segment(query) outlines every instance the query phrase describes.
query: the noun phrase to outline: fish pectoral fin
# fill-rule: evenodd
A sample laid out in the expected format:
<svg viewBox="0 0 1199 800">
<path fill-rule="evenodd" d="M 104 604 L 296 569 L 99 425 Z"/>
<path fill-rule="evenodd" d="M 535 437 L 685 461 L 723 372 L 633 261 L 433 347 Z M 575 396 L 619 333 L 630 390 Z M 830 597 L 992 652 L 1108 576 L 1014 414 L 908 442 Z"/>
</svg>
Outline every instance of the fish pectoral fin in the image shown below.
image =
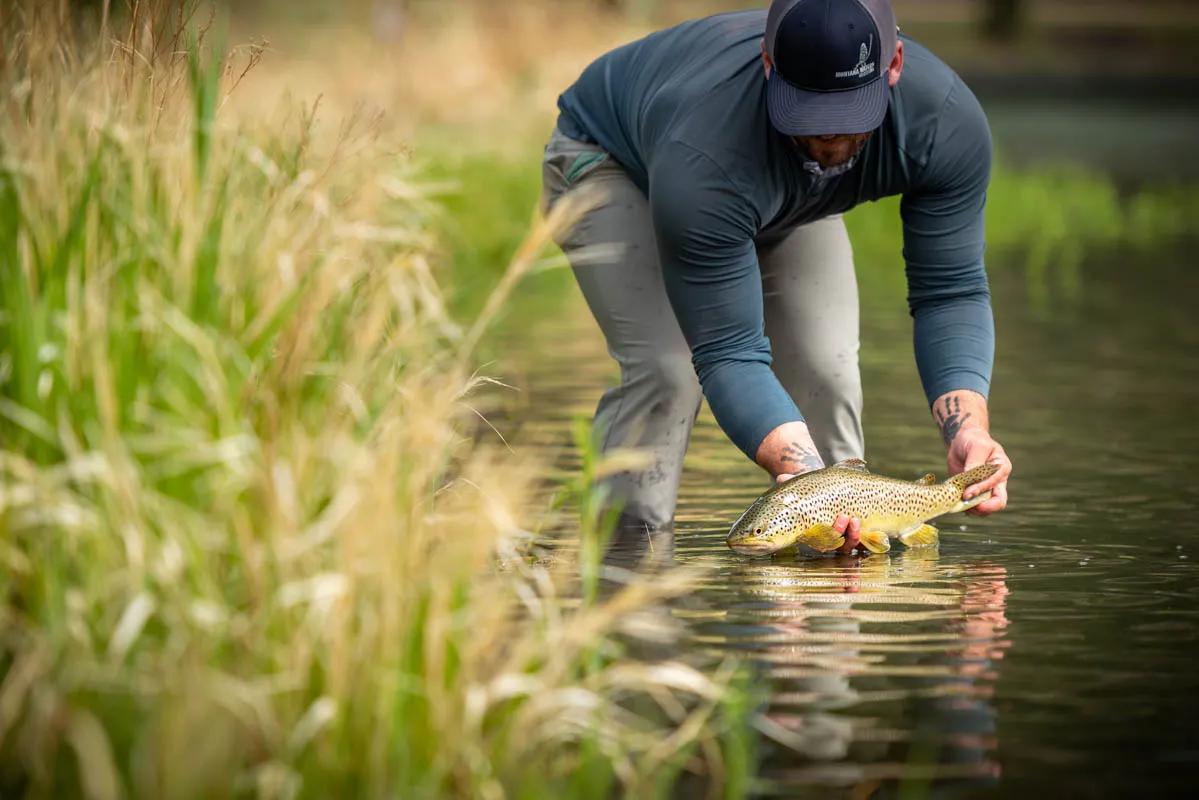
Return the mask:
<svg viewBox="0 0 1199 800">
<path fill-rule="evenodd" d="M 870 552 L 878 554 L 885 553 L 890 550 L 890 539 L 886 533 L 881 531 L 873 530 L 861 532 L 860 537 L 861 544 L 867 548 Z"/>
<path fill-rule="evenodd" d="M 864 472 L 868 472 L 867 463 L 863 459 L 855 458 L 850 458 L 838 462 L 832 465 L 834 467 L 859 470 Z"/>
<path fill-rule="evenodd" d="M 937 482 L 936 477 L 934 473 L 927 473 L 915 482 L 915 483 L 923 485 L 932 485 Z"/>
<path fill-rule="evenodd" d="M 928 547 L 937 545 L 939 541 L 939 533 L 938 529 L 931 525 L 924 523 L 911 529 L 902 533 L 899 538 L 904 545 L 908 547 Z"/>
<path fill-rule="evenodd" d="M 810 527 L 800 536 L 799 541 L 812 549 L 822 552 L 829 552 L 837 549 L 845 543 L 845 537 L 829 525 L 815 525 Z"/>
</svg>

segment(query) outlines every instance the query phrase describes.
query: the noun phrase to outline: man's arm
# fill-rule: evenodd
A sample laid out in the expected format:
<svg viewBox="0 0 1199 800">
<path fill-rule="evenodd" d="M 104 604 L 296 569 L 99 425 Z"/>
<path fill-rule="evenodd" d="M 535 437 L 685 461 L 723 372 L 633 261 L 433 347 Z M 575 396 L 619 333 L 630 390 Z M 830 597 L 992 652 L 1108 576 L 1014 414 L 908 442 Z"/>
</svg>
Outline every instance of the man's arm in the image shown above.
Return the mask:
<svg viewBox="0 0 1199 800">
<path fill-rule="evenodd" d="M 732 180 L 704 155 L 679 144 L 668 154 L 659 154 L 651 168 L 649 195 L 666 288 L 679 323 L 692 351 L 693 362 L 713 414 L 730 439 L 779 481 L 824 466 L 801 414 L 770 368 L 770 347 L 764 333 L 761 278 L 752 239 L 758 223 Z M 847 538 L 841 550 L 849 553 L 860 541 L 860 522 L 841 515 L 833 526 Z"/>
<path fill-rule="evenodd" d="M 682 143 L 672 143 L 656 154 L 650 170 L 649 197 L 667 295 L 692 353 L 692 361 L 711 410 L 725 433 L 740 449 L 774 475 L 786 470 L 784 458 L 803 459 L 800 449 L 811 443 L 798 408 L 772 372 L 770 344 L 764 332 L 762 285 L 753 239 L 759 223 L 745 187 L 741 187 L 707 156 Z M 765 460 L 758 457 L 764 442 L 779 430 L 804 432 L 795 449 L 787 450 L 790 440 L 768 448 Z"/>
<path fill-rule="evenodd" d="M 797 407 L 770 368 L 770 347 L 764 333 L 761 276 L 752 240 L 758 222 L 735 183 L 704 155 L 679 144 L 669 154 L 660 154 L 651 167 L 649 195 L 666 288 L 677 319 L 692 351 L 694 365 L 712 412 L 728 437 L 777 480 L 824 466 Z M 860 523 L 841 515 L 833 526 L 846 537 L 842 550 L 849 553 L 860 541 Z"/>
<path fill-rule="evenodd" d="M 800 474 L 826 466 L 823 462 L 804 422 L 794 422 L 780 425 L 768 434 L 757 451 L 756 461 L 781 482 Z M 861 524 L 860 519 L 841 514 L 835 520 L 832 527 L 845 537 L 845 543 L 839 548 L 841 552 L 850 553 L 860 542 Z"/>
<path fill-rule="evenodd" d="M 1007 506 L 1007 480 L 1013 467 L 1002 447 L 990 435 L 987 401 L 994 353 L 994 329 L 988 285 L 983 261 L 985 201 L 991 166 L 991 140 L 985 116 L 970 91 L 960 82 L 947 98 L 930 161 L 919 186 L 903 198 L 902 209 L 910 305 L 914 319 L 914 346 L 917 364 L 932 413 L 947 448 L 947 464 L 951 475 L 990 461 L 1000 469 L 989 479 L 966 489 L 966 499 L 990 489 L 993 497 L 970 511 L 984 516 Z"/>
</svg>

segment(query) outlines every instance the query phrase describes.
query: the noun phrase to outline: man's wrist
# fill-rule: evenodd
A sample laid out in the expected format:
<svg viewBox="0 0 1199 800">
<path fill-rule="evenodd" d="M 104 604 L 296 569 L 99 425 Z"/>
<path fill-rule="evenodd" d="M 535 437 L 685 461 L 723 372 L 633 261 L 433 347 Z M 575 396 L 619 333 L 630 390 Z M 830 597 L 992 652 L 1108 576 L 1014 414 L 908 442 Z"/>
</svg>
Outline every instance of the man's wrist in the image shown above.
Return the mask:
<svg viewBox="0 0 1199 800">
<path fill-rule="evenodd" d="M 797 474 L 825 467 L 805 422 L 795 421 L 782 424 L 769 433 L 759 447 L 755 461 L 773 476 L 784 474 Z"/>
<path fill-rule="evenodd" d="M 989 436 L 989 417 L 986 397 L 975 391 L 966 389 L 948 390 L 932 403 L 931 412 L 946 447 L 951 447 L 954 441 L 962 432 L 977 431 Z"/>
</svg>

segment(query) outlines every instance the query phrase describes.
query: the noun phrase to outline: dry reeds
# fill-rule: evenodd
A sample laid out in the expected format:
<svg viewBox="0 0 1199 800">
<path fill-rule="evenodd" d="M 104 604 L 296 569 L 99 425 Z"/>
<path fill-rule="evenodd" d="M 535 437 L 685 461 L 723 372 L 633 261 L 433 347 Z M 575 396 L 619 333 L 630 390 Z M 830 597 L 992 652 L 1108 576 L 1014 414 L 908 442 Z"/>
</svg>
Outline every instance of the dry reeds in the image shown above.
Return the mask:
<svg viewBox="0 0 1199 800">
<path fill-rule="evenodd" d="M 552 568 L 520 556 L 535 465 L 473 440 L 466 396 L 479 385 L 470 358 L 488 320 L 461 331 L 445 312 L 433 272 L 419 186 L 397 182 L 407 167 L 368 119 L 356 118 L 327 135 L 310 111 L 270 122 L 233 123 L 218 112 L 238 71 L 169 5 L 135 6 L 143 23 L 107 22 L 118 44 L 71 45 L 62 14 L 8 18 L 0 132 L 0 790 L 41 795 L 132 796 L 543 796 L 665 793 L 682 769 L 705 776 L 713 792 L 744 777 L 745 755 L 728 669 L 709 675 L 681 662 L 626 661 L 617 635 L 669 636 L 669 626 L 645 623 L 647 606 L 688 586 L 684 575 L 637 583 L 582 604 L 562 600 L 572 564 Z M 556 218 L 536 227 L 503 287 L 536 259 Z M 182 18 L 161 58 L 155 25 Z"/>
</svg>

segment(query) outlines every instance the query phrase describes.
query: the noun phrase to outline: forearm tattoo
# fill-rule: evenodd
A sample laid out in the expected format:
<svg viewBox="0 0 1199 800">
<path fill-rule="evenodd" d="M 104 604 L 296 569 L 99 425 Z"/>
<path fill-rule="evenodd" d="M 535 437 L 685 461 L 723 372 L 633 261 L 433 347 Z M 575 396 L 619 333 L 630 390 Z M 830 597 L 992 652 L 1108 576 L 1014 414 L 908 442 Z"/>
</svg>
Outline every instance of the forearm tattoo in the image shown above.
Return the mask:
<svg viewBox="0 0 1199 800">
<path fill-rule="evenodd" d="M 789 465 L 795 465 L 800 468 L 789 470 L 798 473 L 824 468 L 824 463 L 815 448 L 805 446 L 793 441 L 785 446 L 780 457 L 780 462 Z"/>
<path fill-rule="evenodd" d="M 969 411 L 962 415 L 960 399 L 957 395 L 948 395 L 943 401 L 940 407 L 934 407 L 934 416 L 939 426 L 944 443 L 948 447 L 956 437 L 965 421 L 972 415 Z"/>
</svg>

